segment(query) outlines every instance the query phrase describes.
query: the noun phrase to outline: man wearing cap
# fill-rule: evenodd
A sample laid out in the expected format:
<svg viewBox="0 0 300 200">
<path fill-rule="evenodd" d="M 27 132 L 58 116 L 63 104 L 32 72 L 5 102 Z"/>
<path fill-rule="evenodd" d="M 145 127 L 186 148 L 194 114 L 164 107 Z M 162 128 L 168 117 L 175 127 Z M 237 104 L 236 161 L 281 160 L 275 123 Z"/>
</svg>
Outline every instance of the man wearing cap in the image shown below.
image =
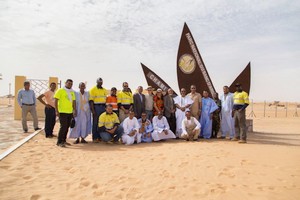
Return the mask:
<svg viewBox="0 0 300 200">
<path fill-rule="evenodd" d="M 139 119 L 141 118 L 141 115 L 144 111 L 145 113 L 145 95 L 141 92 L 143 92 L 143 87 L 141 86 L 139 86 L 137 90 L 138 90 L 138 92 L 134 94 L 133 99 L 134 105 L 133 103 L 133 108 L 135 115 L 136 118 Z"/>
<path fill-rule="evenodd" d="M 150 86 L 148 86 L 147 89 L 148 94 L 145 95 L 145 111 L 147 115 L 147 119 L 152 120 L 153 114 L 154 103 L 153 98 L 153 88 Z"/>
<path fill-rule="evenodd" d="M 36 109 L 36 99 L 34 91 L 30 89 L 30 83 L 29 81 L 25 81 L 24 84 L 24 89 L 19 90 L 18 93 L 18 98 L 17 98 L 19 106 L 21 107 L 22 111 L 22 125 L 24 133 L 28 132 L 27 120 L 26 118 L 29 111 L 32 116 L 33 120 L 33 124 L 34 130 L 40 130 L 40 128 L 38 126 L 38 121 Z"/>
<path fill-rule="evenodd" d="M 98 130 L 98 125 L 99 117 L 104 111 L 105 113 L 106 99 L 108 94 L 106 89 L 102 87 L 103 82 L 102 78 L 98 78 L 96 82 L 97 82 L 97 85 L 90 89 L 89 94 L 89 100 L 91 111 L 93 115 L 92 137 L 92 138 L 94 142 L 99 142 L 101 138 L 100 135 L 97 130 Z"/>
<path fill-rule="evenodd" d="M 240 83 L 236 83 L 235 85 L 236 87 L 236 91 L 233 96 L 234 102 L 233 109 L 233 113 L 235 124 L 235 137 L 231 140 L 235 141 L 239 141 L 239 143 L 246 143 L 247 137 L 246 118 L 246 109 L 249 104 L 249 99 L 248 94 L 244 91 L 242 90 L 242 86 Z"/>
<path fill-rule="evenodd" d="M 106 105 L 106 111 L 101 114 L 99 118 L 98 129 L 99 129 L 99 133 L 103 142 L 112 143 L 110 142 L 118 143 L 119 140 L 123 133 L 123 128 L 120 124 L 120 122 L 117 115 L 113 112 L 113 108 L 111 104 L 107 104 L 109 105 Z"/>
<path fill-rule="evenodd" d="M 226 134 L 229 133 L 229 138 L 232 140 L 235 134 L 234 122 L 234 118 L 232 117 L 233 103 L 233 94 L 229 92 L 229 87 L 224 85 L 223 90 L 224 93 L 220 95 L 221 105 L 222 105 L 221 112 L 221 137 L 220 135 L 219 139 L 224 139 L 226 138 Z"/>
<path fill-rule="evenodd" d="M 117 99 L 116 93 L 117 95 L 117 91 L 116 87 L 112 87 L 111 89 L 110 96 L 109 95 L 106 99 L 106 105 L 111 104 L 113 108 L 113 113 L 114 111 L 117 115 L 119 114 L 118 110 Z"/>
<path fill-rule="evenodd" d="M 191 116 L 191 112 L 188 108 L 185 112 L 185 116 L 186 116 L 182 122 L 182 131 L 181 138 L 182 138 L 188 141 L 197 141 L 198 137 L 200 133 L 200 130 L 201 126 L 199 122 L 196 118 Z"/>
<path fill-rule="evenodd" d="M 122 91 L 118 93 L 117 97 L 119 110 L 119 118 L 120 122 L 123 122 L 126 117 L 128 116 L 129 112 L 129 111 L 133 109 L 133 96 L 131 91 L 129 87 L 127 82 L 123 82 L 123 89 Z"/>
<path fill-rule="evenodd" d="M 169 125 L 165 116 L 163 116 L 162 112 L 158 112 L 158 115 L 153 117 L 153 129 L 154 129 L 152 133 L 152 137 L 154 141 L 158 141 L 160 140 L 176 138 L 175 134 L 171 131 Z"/>
<path fill-rule="evenodd" d="M 193 104 L 193 100 L 190 97 L 186 95 L 186 89 L 184 88 L 182 88 L 180 92 L 181 93 L 181 97 L 180 95 L 174 98 L 174 100 L 176 108 L 176 113 L 175 111 L 176 119 L 176 135 L 179 139 L 181 137 L 182 129 L 182 122 L 185 117 L 185 112 L 187 108 L 191 108 L 189 107 Z"/>
</svg>

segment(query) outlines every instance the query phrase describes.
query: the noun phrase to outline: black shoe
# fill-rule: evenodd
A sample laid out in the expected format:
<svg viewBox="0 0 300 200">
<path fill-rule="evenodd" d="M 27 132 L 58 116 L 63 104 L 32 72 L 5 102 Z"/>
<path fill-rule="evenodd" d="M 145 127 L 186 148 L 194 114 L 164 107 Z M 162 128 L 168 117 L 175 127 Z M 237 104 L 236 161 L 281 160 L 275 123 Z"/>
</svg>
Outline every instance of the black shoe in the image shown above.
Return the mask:
<svg viewBox="0 0 300 200">
<path fill-rule="evenodd" d="M 78 144 L 79 142 L 79 138 L 77 138 L 75 142 L 74 140 L 74 144 Z"/>
<path fill-rule="evenodd" d="M 71 146 L 71 144 L 67 142 L 62 143 L 65 145 Z"/>
<path fill-rule="evenodd" d="M 38 128 L 33 129 L 36 130 L 34 131 L 40 130 L 42 129 L 38 127 Z"/>
<path fill-rule="evenodd" d="M 66 147 L 64 143 L 57 143 L 56 145 L 60 147 Z"/>
<path fill-rule="evenodd" d="M 24 130 L 24 133 L 28 133 L 28 130 Z"/>
</svg>

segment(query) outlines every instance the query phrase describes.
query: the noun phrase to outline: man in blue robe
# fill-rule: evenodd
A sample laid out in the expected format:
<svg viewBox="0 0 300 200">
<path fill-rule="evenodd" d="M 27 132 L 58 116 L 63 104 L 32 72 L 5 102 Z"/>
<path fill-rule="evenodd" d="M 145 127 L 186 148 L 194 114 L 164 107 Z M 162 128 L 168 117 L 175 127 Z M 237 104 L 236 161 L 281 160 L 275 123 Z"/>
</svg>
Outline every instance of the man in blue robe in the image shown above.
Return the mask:
<svg viewBox="0 0 300 200">
<path fill-rule="evenodd" d="M 201 130 L 200 137 L 202 137 L 206 139 L 210 139 L 212 131 L 212 122 L 213 112 L 219 108 L 212 98 L 208 97 L 208 93 L 207 91 L 203 91 L 202 104 L 201 119 L 200 117 Z"/>
</svg>

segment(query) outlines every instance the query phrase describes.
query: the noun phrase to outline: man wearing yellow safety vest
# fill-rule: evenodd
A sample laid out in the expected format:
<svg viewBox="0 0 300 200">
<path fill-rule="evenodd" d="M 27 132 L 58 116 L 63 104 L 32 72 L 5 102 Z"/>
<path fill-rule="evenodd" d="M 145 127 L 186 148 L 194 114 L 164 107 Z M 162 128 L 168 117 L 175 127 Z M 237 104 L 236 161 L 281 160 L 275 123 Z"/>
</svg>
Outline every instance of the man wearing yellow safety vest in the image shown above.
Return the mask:
<svg viewBox="0 0 300 200">
<path fill-rule="evenodd" d="M 119 110 L 119 118 L 120 122 L 124 122 L 123 121 L 128 115 L 129 111 L 133 109 L 133 96 L 131 91 L 128 86 L 128 84 L 129 83 L 125 82 L 123 84 L 123 89 L 122 91 L 118 93 L 117 98 Z"/>
<path fill-rule="evenodd" d="M 103 82 L 102 78 L 98 78 L 97 81 L 97 85 L 92 88 L 91 89 L 89 92 L 90 98 L 89 96 L 89 100 L 91 111 L 93 115 L 92 137 L 94 143 L 95 142 L 98 143 L 101 139 L 100 135 L 98 131 L 98 125 L 99 117 L 104 111 L 105 113 L 106 99 L 106 98 L 108 94 L 106 89 L 102 87 Z"/>
<path fill-rule="evenodd" d="M 235 137 L 231 140 L 235 141 L 239 141 L 239 143 L 246 143 L 247 139 L 246 117 L 246 108 L 249 104 L 249 99 L 248 94 L 244 91 L 242 90 L 242 86 L 240 83 L 236 83 L 235 85 L 236 87 L 236 91 L 233 96 L 234 102 L 233 108 L 233 112 L 232 114 L 234 118 L 236 132 L 235 130 Z"/>
</svg>

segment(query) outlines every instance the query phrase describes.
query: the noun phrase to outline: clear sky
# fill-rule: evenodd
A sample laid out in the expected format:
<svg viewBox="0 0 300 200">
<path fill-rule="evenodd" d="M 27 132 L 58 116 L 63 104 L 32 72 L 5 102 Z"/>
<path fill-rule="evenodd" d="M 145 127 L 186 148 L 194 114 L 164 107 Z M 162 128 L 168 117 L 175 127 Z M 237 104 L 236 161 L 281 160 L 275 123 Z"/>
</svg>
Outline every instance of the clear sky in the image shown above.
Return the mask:
<svg viewBox="0 0 300 200">
<path fill-rule="evenodd" d="M 46 79 L 50 76 L 56 76 L 63 81 L 71 77 L 75 83 L 73 88 L 77 90 L 79 81 L 87 81 L 89 89 L 95 84 L 95 80 L 99 77 L 104 78 L 104 88 L 110 88 L 115 85 L 119 90 L 123 81 L 127 81 L 132 89 L 136 89 L 139 84 L 146 87 L 147 83 L 144 77 L 140 62 L 151 68 L 171 86 L 178 92 L 176 68 L 177 51 L 184 22 L 188 24 L 216 89 L 221 94 L 223 85 L 230 85 L 250 60 L 252 65 L 252 75 L 251 98 L 257 101 L 269 100 L 292 101 L 300 102 L 300 1 L 294 0 L 277 0 L 269 1 L 253 0 L 249 1 L 235 0 L 183 0 L 169 1 L 161 0 L 153 1 L 141 0 L 13 0 L 0 0 L 0 72 L 4 80 L 0 80 L 0 96 L 8 94 L 8 86 L 10 82 L 14 85 L 14 75 L 23 75 L 33 79 Z"/>
</svg>

